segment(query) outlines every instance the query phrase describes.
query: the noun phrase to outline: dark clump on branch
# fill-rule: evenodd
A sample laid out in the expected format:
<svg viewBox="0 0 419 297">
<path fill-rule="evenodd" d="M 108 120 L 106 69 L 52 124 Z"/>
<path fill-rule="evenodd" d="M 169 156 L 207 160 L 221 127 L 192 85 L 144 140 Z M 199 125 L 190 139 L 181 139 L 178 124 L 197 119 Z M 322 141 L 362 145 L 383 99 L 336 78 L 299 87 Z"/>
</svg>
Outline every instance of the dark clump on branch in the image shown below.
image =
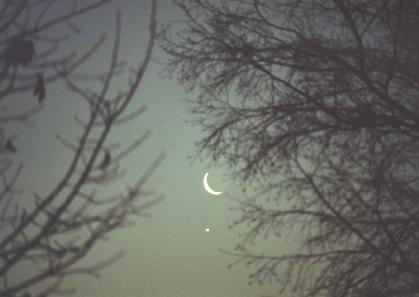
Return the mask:
<svg viewBox="0 0 419 297">
<path fill-rule="evenodd" d="M 33 95 L 38 97 L 38 102 L 41 104 L 43 101 L 46 95 L 45 82 L 44 83 L 43 73 L 39 73 L 41 74 L 38 74 L 35 85 L 33 91 Z"/>
<path fill-rule="evenodd" d="M 113 0 L 47 0 L 2 0 L 0 11 L 0 99 L 2 103 L 0 113 L 1 156 L 0 161 L 0 297 L 42 297 L 73 293 L 75 290 L 64 290 L 60 287 L 69 275 L 82 274 L 98 277 L 99 271 L 117 261 L 124 253 L 117 253 L 90 265 L 80 263 L 96 246 L 112 232 L 127 226 L 135 216 L 140 217 L 148 215 L 148 210 L 162 200 L 162 195 L 158 196 L 145 189 L 146 184 L 164 157 L 163 153 L 156 157 L 142 173 L 135 173 L 137 177 L 131 185 L 121 185 L 121 179 L 128 171 L 123 160 L 146 140 L 151 133 L 147 130 L 141 135 L 129 135 L 123 143 L 109 143 L 115 126 L 121 127 L 127 122 L 135 120 L 144 110 L 144 106 L 136 110 L 129 110 L 151 58 L 156 32 L 156 0 L 150 0 L 149 34 L 145 55 L 141 55 L 142 61 L 128 73 L 120 53 L 121 41 L 121 13 L 116 10 L 114 19 L 115 31 L 112 42 L 110 60 L 103 62 L 107 67 L 99 72 L 90 59 L 104 45 L 104 34 L 86 45 L 87 49 L 73 48 L 64 42 L 84 32 L 71 22 Z M 56 183 L 52 185 L 47 168 L 34 168 L 29 165 L 28 159 L 38 158 L 37 154 L 21 155 L 23 164 L 16 164 L 11 155 L 19 152 L 13 137 L 7 136 L 5 129 L 14 123 L 30 123 L 36 125 L 35 114 L 39 114 L 49 121 L 53 118 L 42 112 L 42 104 L 46 97 L 47 85 L 60 81 L 66 86 L 58 92 L 62 98 L 57 98 L 56 105 L 63 99 L 82 97 L 81 103 L 70 99 L 76 110 L 83 108 L 83 117 L 74 116 L 76 127 L 71 131 L 78 134 L 72 139 L 61 134 L 56 135 L 67 163 L 54 172 Z M 45 193 L 34 193 L 30 186 L 18 181 L 24 169 L 26 175 L 41 187 Z M 93 73 L 75 73 L 82 64 Z M 120 85 L 121 74 L 129 83 Z M 44 142 L 34 134 L 35 141 Z M 17 100 L 25 100 L 24 104 L 17 104 Z M 45 147 L 46 152 L 57 148 Z M 18 108 L 17 113 L 7 113 Z M 7 106 L 11 101 L 14 109 Z"/>
<path fill-rule="evenodd" d="M 17 37 L 19 38 L 15 38 L 8 42 L 3 52 L 0 57 L 7 63 L 18 65 L 28 66 L 30 62 L 32 62 L 35 52 L 34 44 L 31 40 L 27 40 L 21 37 Z"/>
<path fill-rule="evenodd" d="M 7 140 L 4 145 L 4 149 L 9 152 L 12 153 L 16 153 L 17 151 L 17 149 L 12 140 L 13 139 L 7 139 Z"/>
</svg>

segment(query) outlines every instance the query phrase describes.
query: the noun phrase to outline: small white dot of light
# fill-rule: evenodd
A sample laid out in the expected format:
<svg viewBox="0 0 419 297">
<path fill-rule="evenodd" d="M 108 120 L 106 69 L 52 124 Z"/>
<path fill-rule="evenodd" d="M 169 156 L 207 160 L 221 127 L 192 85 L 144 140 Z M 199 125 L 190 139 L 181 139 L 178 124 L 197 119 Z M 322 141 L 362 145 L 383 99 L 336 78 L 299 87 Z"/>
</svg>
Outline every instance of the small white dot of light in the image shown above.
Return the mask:
<svg viewBox="0 0 419 297">
<path fill-rule="evenodd" d="M 208 228 L 206 228 L 205 231 L 208 232 L 211 230 Z"/>
</svg>

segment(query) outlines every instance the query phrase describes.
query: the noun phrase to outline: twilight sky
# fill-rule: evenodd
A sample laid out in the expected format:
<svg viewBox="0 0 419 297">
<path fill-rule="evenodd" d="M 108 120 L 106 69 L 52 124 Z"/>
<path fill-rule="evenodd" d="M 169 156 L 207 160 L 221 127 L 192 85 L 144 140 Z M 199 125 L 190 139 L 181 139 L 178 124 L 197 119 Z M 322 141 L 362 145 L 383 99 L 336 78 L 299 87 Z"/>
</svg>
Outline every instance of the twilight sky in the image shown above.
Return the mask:
<svg viewBox="0 0 419 297">
<path fill-rule="evenodd" d="M 238 215 L 228 209 L 235 204 L 224 195 L 212 196 L 204 191 L 202 180 L 205 172 L 209 171 L 209 181 L 216 190 L 239 196 L 238 187 L 223 179 L 227 169 L 209 167 L 209 160 L 202 158 L 194 161 L 190 158 L 195 152 L 194 143 L 203 136 L 198 127 L 193 127 L 184 121 L 192 118 L 183 99 L 194 95 L 186 95 L 182 87 L 173 80 L 162 78 L 159 74 L 163 67 L 158 62 L 164 61 L 165 57 L 160 49 L 155 48 L 153 61 L 148 69 L 133 106 L 147 104 L 147 112 L 135 120 L 114 130 L 114 140 L 123 143 L 128 143 L 149 129 L 153 132 L 148 141 L 125 160 L 125 165 L 129 171 L 126 177 L 115 185 L 124 186 L 137 175 L 164 149 L 167 153 L 167 157 L 149 182 L 148 186 L 165 195 L 166 199 L 151 210 L 152 219 L 135 219 L 135 225 L 112 233 L 108 241 L 98 245 L 86 259 L 86 264 L 101 260 L 120 250 L 124 250 L 126 254 L 119 262 L 103 270 L 99 279 L 83 275 L 69 278 L 63 288 L 77 287 L 78 293 L 74 296 L 128 297 L 135 296 L 158 297 L 244 297 L 273 293 L 273 288 L 247 285 L 247 276 L 250 271 L 239 265 L 228 270 L 227 265 L 235 260 L 218 249 L 231 250 L 238 241 L 238 229 L 226 229 Z M 48 89 L 44 110 L 35 116 L 30 126 L 19 125 L 15 127 L 17 135 L 16 144 L 21 152 L 17 158 L 24 160 L 26 170 L 21 180 L 24 191 L 29 195 L 34 192 L 45 194 L 61 175 L 70 157 L 67 151 L 54 137 L 58 133 L 70 138 L 79 134 L 73 119 L 74 114 L 83 114 L 84 105 L 59 83 Z M 141 61 L 146 43 L 149 1 L 117 0 L 118 6 L 122 8 L 122 38 L 121 57 L 134 66 Z M 78 24 L 83 31 L 79 38 L 70 40 L 69 47 L 87 49 L 102 32 L 108 33 L 108 43 L 80 70 L 104 69 L 108 64 L 114 28 L 115 4 L 110 4 L 80 18 Z M 179 20 L 181 16 L 168 0 L 160 0 L 158 6 L 158 21 L 161 26 L 171 20 Z"/>
</svg>

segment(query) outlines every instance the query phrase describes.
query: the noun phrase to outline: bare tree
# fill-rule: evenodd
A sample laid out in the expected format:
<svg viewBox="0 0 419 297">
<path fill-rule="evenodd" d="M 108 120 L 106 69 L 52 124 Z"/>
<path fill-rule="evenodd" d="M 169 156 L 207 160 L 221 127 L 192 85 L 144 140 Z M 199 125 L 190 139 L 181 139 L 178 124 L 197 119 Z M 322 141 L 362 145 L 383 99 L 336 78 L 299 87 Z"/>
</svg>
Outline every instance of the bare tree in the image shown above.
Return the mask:
<svg viewBox="0 0 419 297">
<path fill-rule="evenodd" d="M 197 122 L 208 134 L 198 143 L 199 153 L 206 152 L 217 162 L 224 162 L 234 170 L 233 177 L 241 179 L 245 188 L 252 184 L 261 193 L 241 201 L 240 218 L 236 224 L 249 226 L 233 254 L 252 268 L 251 282 L 275 281 L 281 284 L 281 291 L 288 290 L 298 296 L 417 296 L 419 292 L 419 190 L 417 165 L 419 161 L 419 39 L 415 31 L 419 18 L 419 7 L 416 1 L 276 0 L 236 0 L 230 1 L 186 0 L 175 2 L 183 11 L 187 19 L 175 36 L 170 33 L 178 27 L 165 30 L 161 39 L 162 45 L 169 55 L 168 70 L 196 97 L 190 103 Z M 263 236 L 281 239 L 287 230 L 298 232 L 300 251 L 293 253 L 279 253 L 284 241 L 278 240 L 278 253 L 263 251 Z"/>
<path fill-rule="evenodd" d="M 150 134 L 148 130 L 125 148 L 109 144 L 109 138 L 114 127 L 137 118 L 146 110 L 144 106 L 137 110 L 126 112 L 139 87 L 151 58 L 156 32 L 156 1 L 151 1 L 148 42 L 143 60 L 126 75 L 126 67 L 119 54 L 121 30 L 121 12 L 116 13 L 113 45 L 107 72 L 97 74 L 72 74 L 76 68 L 93 56 L 106 39 L 101 36 L 86 53 L 77 55 L 75 51 L 67 54 L 63 45 L 70 34 L 82 32 L 71 19 L 106 4 L 110 0 L 83 1 L 83 6 L 78 5 L 77 1 L 7 0 L 0 3 L 0 100 L 4 101 L 15 94 L 23 96 L 34 96 L 33 106 L 13 114 L 1 114 L 0 119 L 1 126 L 11 122 L 29 121 L 34 114 L 42 111 L 43 104 L 47 104 L 49 83 L 59 80 L 63 81 L 73 94 L 83 99 L 87 107 L 87 119 L 77 115 L 74 120 L 80 131 L 79 138 L 72 140 L 57 134 L 57 139 L 71 152 L 72 158 L 67 168 L 63 168 L 61 180 L 44 196 L 36 193 L 25 201 L 33 199 L 33 209 L 20 205 L 15 199 L 20 193 L 16 186 L 23 165 L 5 161 L 10 153 L 19 153 L 19 148 L 13 143 L 13 138 L 2 133 L 2 158 L 0 197 L 0 296 L 40 296 L 60 293 L 60 285 L 67 275 L 76 274 L 98 275 L 100 269 L 111 264 L 120 257 L 119 253 L 93 266 L 85 267 L 78 264 L 98 242 L 115 229 L 126 226 L 133 215 L 144 216 L 147 210 L 163 198 L 143 187 L 165 155 L 161 153 L 140 176 L 137 181 L 118 194 L 111 188 L 124 174 L 119 163 L 146 140 Z M 64 25 L 69 31 L 61 37 L 49 37 L 50 31 L 59 25 Z M 124 74 L 128 81 L 127 88 L 116 90 L 115 80 Z M 63 13 L 59 15 L 48 13 L 60 6 Z M 24 270 L 18 279 L 12 276 Z M 99 88 L 95 91 L 90 87 L 99 84 Z"/>
</svg>

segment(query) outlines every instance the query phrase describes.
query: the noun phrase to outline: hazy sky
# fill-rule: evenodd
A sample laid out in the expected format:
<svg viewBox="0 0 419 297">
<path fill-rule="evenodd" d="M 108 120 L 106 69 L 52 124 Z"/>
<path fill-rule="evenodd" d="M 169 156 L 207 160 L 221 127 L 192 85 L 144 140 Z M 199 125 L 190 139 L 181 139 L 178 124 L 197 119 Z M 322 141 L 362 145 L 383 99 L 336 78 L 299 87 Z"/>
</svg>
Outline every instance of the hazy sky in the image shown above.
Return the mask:
<svg viewBox="0 0 419 297">
<path fill-rule="evenodd" d="M 231 250 L 238 241 L 237 230 L 228 230 L 227 226 L 239 215 L 228 210 L 233 204 L 225 195 L 213 196 L 205 192 L 202 183 L 203 175 L 208 171 L 210 184 L 217 190 L 237 195 L 239 188 L 223 180 L 226 169 L 209 167 L 210 162 L 204 158 L 193 162 L 189 157 L 195 153 L 194 143 L 203 136 L 198 127 L 193 127 L 184 121 L 192 118 L 183 99 L 188 96 L 174 80 L 160 78 L 161 67 L 156 62 L 165 60 L 162 51 L 156 48 L 153 62 L 148 69 L 144 80 L 133 105 L 147 104 L 149 110 L 136 120 L 115 130 L 113 140 L 128 143 L 149 129 L 153 132 L 148 141 L 126 160 L 125 164 L 130 172 L 118 185 L 124 186 L 136 177 L 164 149 L 167 153 L 167 157 L 149 182 L 149 187 L 166 196 L 165 200 L 150 211 L 152 219 L 135 219 L 135 226 L 116 231 L 107 241 L 96 247 L 84 263 L 93 263 L 123 249 L 127 253 L 122 260 L 102 271 L 102 278 L 96 279 L 85 275 L 69 278 L 63 288 L 76 287 L 79 292 L 74 296 L 127 297 L 135 296 L 158 297 L 239 297 L 256 296 L 272 292 L 268 287 L 247 286 L 249 271 L 240 265 L 228 270 L 227 265 L 235 260 L 231 257 L 222 253 L 219 249 Z M 16 143 L 21 153 L 17 158 L 24 159 L 26 171 L 21 181 L 29 197 L 31 192 L 47 193 L 51 185 L 58 180 L 70 158 L 70 153 L 54 138 L 57 133 L 70 137 L 77 137 L 79 131 L 73 121 L 73 115 L 82 113 L 79 99 L 58 84 L 49 88 L 44 110 L 35 117 L 31 126 L 18 126 Z M 122 8 L 122 49 L 121 56 L 134 66 L 141 60 L 146 43 L 149 1 L 117 0 L 118 6 Z M 71 45 L 82 50 L 88 48 L 102 31 L 109 33 L 109 40 L 95 58 L 90 60 L 84 69 L 93 69 L 107 66 L 114 27 L 114 3 L 81 18 L 79 24 L 84 31 L 80 38 L 72 41 Z M 168 0 L 159 0 L 158 21 L 162 24 L 181 17 Z"/>
</svg>

